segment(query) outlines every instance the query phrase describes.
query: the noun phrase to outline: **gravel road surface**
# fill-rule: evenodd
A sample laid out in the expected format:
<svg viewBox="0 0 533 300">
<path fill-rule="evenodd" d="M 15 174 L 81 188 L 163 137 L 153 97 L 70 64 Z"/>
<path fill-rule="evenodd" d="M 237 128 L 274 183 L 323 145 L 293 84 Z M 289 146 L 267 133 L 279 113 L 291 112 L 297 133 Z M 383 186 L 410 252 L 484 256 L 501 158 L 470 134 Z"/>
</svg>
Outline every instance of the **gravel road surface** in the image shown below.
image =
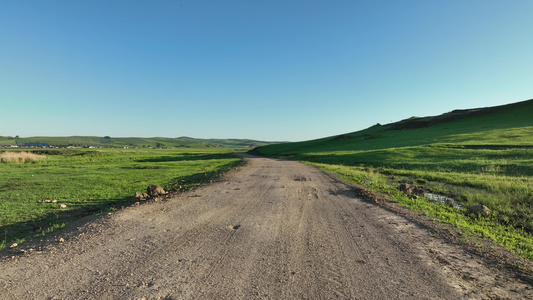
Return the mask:
<svg viewBox="0 0 533 300">
<path fill-rule="evenodd" d="M 531 296 L 530 286 L 520 282 L 499 282 L 496 274 L 461 250 L 434 237 L 425 229 L 408 221 L 400 215 L 373 203 L 358 199 L 353 188 L 312 167 L 296 162 L 252 157 L 248 156 L 248 165 L 230 173 L 217 183 L 161 201 L 127 208 L 66 230 L 41 249 L 26 250 L 25 254 L 9 257 L 0 262 L 0 299 L 381 299 L 487 299 L 492 296 L 517 299 Z M 480 282 L 485 283 L 484 287 L 477 288 Z M 465 278 L 465 272 L 474 279 Z"/>
</svg>

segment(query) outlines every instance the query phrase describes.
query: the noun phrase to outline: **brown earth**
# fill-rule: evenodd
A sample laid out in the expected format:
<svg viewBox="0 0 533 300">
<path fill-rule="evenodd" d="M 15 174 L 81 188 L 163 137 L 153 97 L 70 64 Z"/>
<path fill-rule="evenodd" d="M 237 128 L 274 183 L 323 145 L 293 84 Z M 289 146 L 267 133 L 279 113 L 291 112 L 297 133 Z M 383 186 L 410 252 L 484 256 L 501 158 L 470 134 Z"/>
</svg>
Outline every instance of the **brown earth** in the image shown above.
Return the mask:
<svg viewBox="0 0 533 300">
<path fill-rule="evenodd" d="M 426 225 L 391 205 L 380 205 L 360 199 L 361 192 L 312 167 L 295 162 L 252 157 L 248 157 L 250 162 L 244 167 L 228 174 L 220 182 L 161 201 L 128 208 L 115 213 L 73 225 L 56 236 L 38 243 L 29 243 L 23 251 L 17 248 L 8 250 L 0 264 L 0 299 L 518 299 L 533 298 L 533 290 L 525 278 L 450 241 L 439 237 Z"/>
</svg>

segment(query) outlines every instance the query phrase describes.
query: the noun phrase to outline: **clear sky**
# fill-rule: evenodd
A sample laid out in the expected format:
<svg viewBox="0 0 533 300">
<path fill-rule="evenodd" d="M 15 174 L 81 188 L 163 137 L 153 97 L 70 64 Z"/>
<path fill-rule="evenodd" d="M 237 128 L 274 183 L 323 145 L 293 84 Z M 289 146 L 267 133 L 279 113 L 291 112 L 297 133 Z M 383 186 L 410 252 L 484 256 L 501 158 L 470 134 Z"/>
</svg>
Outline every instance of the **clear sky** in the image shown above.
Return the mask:
<svg viewBox="0 0 533 300">
<path fill-rule="evenodd" d="M 103 0 L 78 1 L 56 0 L 0 0 L 0 135 L 41 136 L 88 135 L 122 137 L 154 137 L 241 138 L 295 141 L 318 138 L 360 130 L 378 123 L 384 124 L 415 116 L 437 115 L 454 109 L 501 105 L 533 98 L 533 1 L 529 0 L 393 0 L 387 1 L 233 0 L 125 1 Z"/>
</svg>

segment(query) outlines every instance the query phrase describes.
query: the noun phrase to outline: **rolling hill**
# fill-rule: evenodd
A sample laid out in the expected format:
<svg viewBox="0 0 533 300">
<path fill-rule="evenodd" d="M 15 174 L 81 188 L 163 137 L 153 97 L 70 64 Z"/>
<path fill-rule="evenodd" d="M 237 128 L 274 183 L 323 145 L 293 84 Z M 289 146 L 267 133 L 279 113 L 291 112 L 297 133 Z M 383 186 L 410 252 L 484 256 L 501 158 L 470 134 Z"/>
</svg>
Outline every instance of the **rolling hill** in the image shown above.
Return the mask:
<svg viewBox="0 0 533 300">
<path fill-rule="evenodd" d="M 533 100 L 520 102 L 501 106 L 462 110 L 456 110 L 436 116 L 424 117 L 414 117 L 397 122 L 383 125 L 377 124 L 365 130 L 309 141 L 271 145 L 257 148 L 255 152 L 267 155 L 282 156 L 300 155 L 306 153 L 341 151 L 370 150 L 427 145 L 442 145 L 468 147 L 533 147 Z"/>
<path fill-rule="evenodd" d="M 188 137 L 171 138 L 161 137 L 144 138 L 138 137 L 118 137 L 76 136 L 71 136 L 69 137 L 23 137 L 16 139 L 13 137 L 0 137 L 0 145 L 4 145 L 30 143 L 46 143 L 52 145 L 94 146 L 109 147 L 170 147 L 193 148 L 227 147 L 228 148 L 251 148 L 271 144 L 277 142 L 268 142 L 245 139 L 199 139 Z"/>
</svg>

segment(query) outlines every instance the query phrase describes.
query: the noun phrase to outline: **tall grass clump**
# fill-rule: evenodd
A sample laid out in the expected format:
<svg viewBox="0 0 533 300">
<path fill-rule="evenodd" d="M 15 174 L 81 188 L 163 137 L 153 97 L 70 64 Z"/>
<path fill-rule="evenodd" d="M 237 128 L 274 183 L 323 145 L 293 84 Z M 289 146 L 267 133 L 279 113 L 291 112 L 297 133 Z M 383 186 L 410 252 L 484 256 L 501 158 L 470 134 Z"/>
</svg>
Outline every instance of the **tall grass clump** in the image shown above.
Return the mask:
<svg viewBox="0 0 533 300">
<path fill-rule="evenodd" d="M 46 156 L 45 155 L 41 155 L 29 152 L 2 152 L 4 153 L 0 153 L 0 163 L 17 163 L 21 164 L 35 162 L 42 159 L 46 158 Z"/>
</svg>

